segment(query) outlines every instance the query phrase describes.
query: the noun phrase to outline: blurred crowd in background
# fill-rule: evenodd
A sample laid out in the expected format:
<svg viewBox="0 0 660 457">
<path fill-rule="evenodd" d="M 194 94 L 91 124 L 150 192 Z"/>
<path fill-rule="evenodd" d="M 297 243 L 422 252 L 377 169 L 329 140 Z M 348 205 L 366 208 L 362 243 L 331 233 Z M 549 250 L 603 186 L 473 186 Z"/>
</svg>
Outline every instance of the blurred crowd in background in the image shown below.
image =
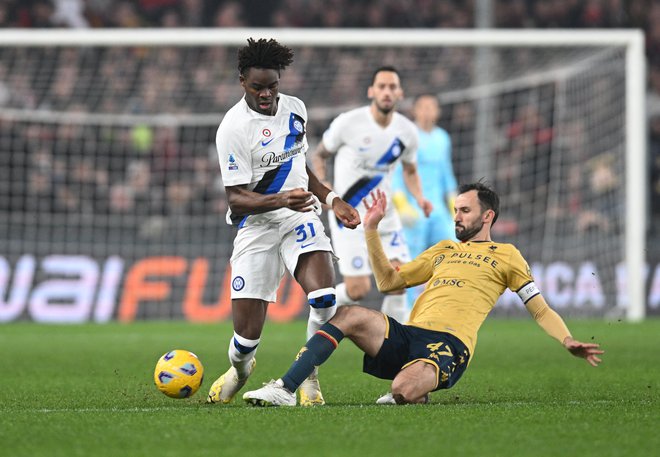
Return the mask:
<svg viewBox="0 0 660 457">
<path fill-rule="evenodd" d="M 477 5 L 475 0 L 293 0 L 26 0 L 4 0 L 0 6 L 0 25 L 7 27 L 289 27 L 387 27 L 474 28 Z M 493 27 L 520 28 L 601 28 L 624 27 L 644 28 L 658 39 L 658 21 L 652 18 L 653 0 L 492 0 Z"/>
<path fill-rule="evenodd" d="M 118 127 L 36 124 L 0 120 L 0 134 L 9 150 L 26 153 L 0 156 L 0 210 L 16 210 L 107 214 L 196 215 L 223 213 L 226 207 L 213 150 L 215 127 Z M 241 95 L 235 67 L 235 50 L 218 47 L 183 53 L 171 48 L 154 51 L 116 47 L 105 51 L 0 49 L 0 107 L 6 108 L 95 113 L 161 114 L 225 112 Z M 0 4 L 0 28 L 244 27 L 473 28 L 477 20 L 476 1 L 396 0 L 254 0 L 232 1 L 188 0 L 3 0 Z M 639 28 L 645 30 L 648 73 L 649 150 L 652 212 L 660 220 L 660 3 L 649 0 L 493 0 L 493 28 Z M 547 149 L 559 130 L 571 128 L 574 140 L 562 147 L 579 150 L 589 122 L 607 122 L 598 118 L 563 126 L 552 125 L 551 113 L 535 107 L 539 96 L 522 93 L 511 95 L 510 109 L 501 111 L 498 157 L 512 164 L 532 163 L 534 182 L 520 181 L 521 171 L 514 166 L 500 168 L 494 184 L 507 195 L 529 196 L 528 192 L 547 193 Z M 283 88 L 291 87 L 310 106 L 324 106 L 330 99 L 335 106 L 362 103 L 369 76 L 361 61 L 392 61 L 391 56 L 364 55 L 378 50 L 358 50 L 348 54 L 332 49 L 297 49 L 296 64 L 284 75 Z M 448 49 L 439 57 L 437 51 L 421 50 L 395 58 L 406 82 L 406 69 L 433 68 L 424 86 L 405 87 L 409 94 L 460 89 L 473 83 L 465 64 L 467 49 Z M 605 148 L 585 158 L 565 179 L 567 186 L 576 188 L 560 206 L 579 212 L 579 198 L 593 198 L 587 194 L 604 194 L 621 184 L 616 171 L 622 164 Z M 475 108 L 471 103 L 445 104 L 441 123 L 452 135 L 457 178 L 470 177 L 463 158 L 472 156 Z M 572 229 L 611 231 L 616 208 L 603 198 L 602 211 L 582 214 Z M 326 125 L 310 123 L 310 138 L 318 137 Z M 187 145 L 207 144 L 208 153 L 200 156 Z M 604 97 L 615 88 L 601 87 L 601 92 L 588 93 L 590 97 Z M 85 147 L 94 147 L 96 159 L 91 161 L 84 153 Z M 550 98 L 554 89 L 550 86 L 536 90 Z M 20 73 L 34 75 L 32 80 L 9 77 Z M 42 75 L 50 75 L 48 84 L 38 84 Z M 306 64 L 320 61 L 337 63 L 325 66 Z M 97 150 L 110 142 L 113 150 Z M 505 217 L 500 229 L 508 231 Z M 434 68 L 427 62 L 440 61 Z"/>
</svg>

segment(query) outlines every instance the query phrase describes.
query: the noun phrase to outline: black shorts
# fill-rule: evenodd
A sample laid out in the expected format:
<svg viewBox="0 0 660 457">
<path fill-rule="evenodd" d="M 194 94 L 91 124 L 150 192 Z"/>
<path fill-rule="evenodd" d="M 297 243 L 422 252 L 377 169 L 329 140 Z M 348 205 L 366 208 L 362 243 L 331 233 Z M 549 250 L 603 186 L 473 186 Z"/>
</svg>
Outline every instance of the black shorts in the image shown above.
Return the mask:
<svg viewBox="0 0 660 457">
<path fill-rule="evenodd" d="M 444 332 L 439 332 L 401 324 L 387 315 L 388 329 L 382 347 L 374 358 L 364 354 L 363 371 L 378 378 L 393 380 L 402 369 L 416 361 L 422 361 L 436 367 L 437 384 L 433 390 L 446 389 L 450 388 L 460 379 L 468 364 L 469 352 L 465 345 L 454 335 Z"/>
</svg>

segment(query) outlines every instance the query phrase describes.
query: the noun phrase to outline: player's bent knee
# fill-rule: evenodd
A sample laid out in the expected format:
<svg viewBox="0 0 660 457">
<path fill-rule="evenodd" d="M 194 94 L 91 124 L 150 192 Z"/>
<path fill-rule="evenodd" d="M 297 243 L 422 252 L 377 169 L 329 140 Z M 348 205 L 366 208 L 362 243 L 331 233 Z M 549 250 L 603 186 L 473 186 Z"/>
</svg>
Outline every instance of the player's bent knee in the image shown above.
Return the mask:
<svg viewBox="0 0 660 457">
<path fill-rule="evenodd" d="M 330 321 L 331 323 L 341 329 L 347 336 L 361 331 L 373 321 L 373 311 L 358 305 L 350 305 L 338 307 L 334 316 Z"/>
<path fill-rule="evenodd" d="M 351 321 L 355 320 L 356 314 L 360 307 L 357 305 L 348 305 L 346 306 L 337 307 L 334 315 L 332 319 L 333 322 L 340 321 L 347 321 L 347 320 Z"/>
</svg>

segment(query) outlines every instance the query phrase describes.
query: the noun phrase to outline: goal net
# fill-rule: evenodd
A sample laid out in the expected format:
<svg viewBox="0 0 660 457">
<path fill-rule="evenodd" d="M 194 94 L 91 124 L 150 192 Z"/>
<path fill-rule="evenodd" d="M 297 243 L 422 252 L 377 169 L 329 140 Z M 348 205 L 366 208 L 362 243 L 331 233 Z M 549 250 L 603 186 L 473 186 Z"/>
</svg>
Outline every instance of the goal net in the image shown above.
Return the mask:
<svg viewBox="0 0 660 457">
<path fill-rule="evenodd" d="M 515 243 L 528 260 L 541 290 L 552 306 L 568 316 L 617 316 L 627 311 L 632 320 L 643 316 L 643 232 L 634 231 L 644 212 L 643 171 L 636 160 L 644 161 L 643 128 L 642 104 L 633 105 L 643 67 L 640 37 L 632 32 L 585 33 L 340 31 L 188 30 L 178 31 L 0 32 L 0 321 L 27 319 L 46 322 L 69 322 L 171 318 L 205 321 L 230 317 L 228 269 L 234 230 L 223 222 L 226 203 L 214 146 L 215 131 L 224 113 L 243 95 L 237 80 L 236 53 L 247 37 L 275 37 L 295 50 L 294 64 L 282 74 L 281 91 L 303 98 L 309 108 L 308 136 L 312 149 L 331 120 L 342 111 L 367 103 L 366 91 L 373 69 L 385 64 L 399 68 L 406 95 L 437 92 L 442 104 L 441 126 L 452 135 L 454 171 L 460 183 L 484 178 L 501 194 L 502 210 L 492 236 L 498 241 Z M 270 318 L 284 321 L 306 313 L 305 296 L 289 278 L 283 282 L 277 303 L 270 306 Z M 494 313 L 512 316 L 525 312 L 516 296 L 505 294 Z M 411 99 L 407 98 L 400 109 L 406 113 Z"/>
</svg>

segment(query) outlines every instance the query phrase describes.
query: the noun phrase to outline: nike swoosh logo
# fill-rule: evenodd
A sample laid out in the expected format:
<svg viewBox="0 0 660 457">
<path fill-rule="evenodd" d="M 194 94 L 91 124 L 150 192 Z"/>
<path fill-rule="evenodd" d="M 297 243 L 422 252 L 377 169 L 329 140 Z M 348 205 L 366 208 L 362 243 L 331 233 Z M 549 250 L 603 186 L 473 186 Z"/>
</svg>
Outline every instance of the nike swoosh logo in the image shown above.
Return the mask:
<svg viewBox="0 0 660 457">
<path fill-rule="evenodd" d="M 262 141 L 261 143 L 262 147 L 264 147 L 271 143 L 274 139 L 275 138 L 272 138 L 268 141 Z"/>
<path fill-rule="evenodd" d="M 360 152 L 365 152 L 369 150 L 371 148 L 369 147 L 360 147 L 358 148 Z"/>
<path fill-rule="evenodd" d="M 312 245 L 316 244 L 316 242 L 312 242 L 307 244 L 302 244 L 301 247 L 301 249 L 303 249 Z"/>
</svg>

